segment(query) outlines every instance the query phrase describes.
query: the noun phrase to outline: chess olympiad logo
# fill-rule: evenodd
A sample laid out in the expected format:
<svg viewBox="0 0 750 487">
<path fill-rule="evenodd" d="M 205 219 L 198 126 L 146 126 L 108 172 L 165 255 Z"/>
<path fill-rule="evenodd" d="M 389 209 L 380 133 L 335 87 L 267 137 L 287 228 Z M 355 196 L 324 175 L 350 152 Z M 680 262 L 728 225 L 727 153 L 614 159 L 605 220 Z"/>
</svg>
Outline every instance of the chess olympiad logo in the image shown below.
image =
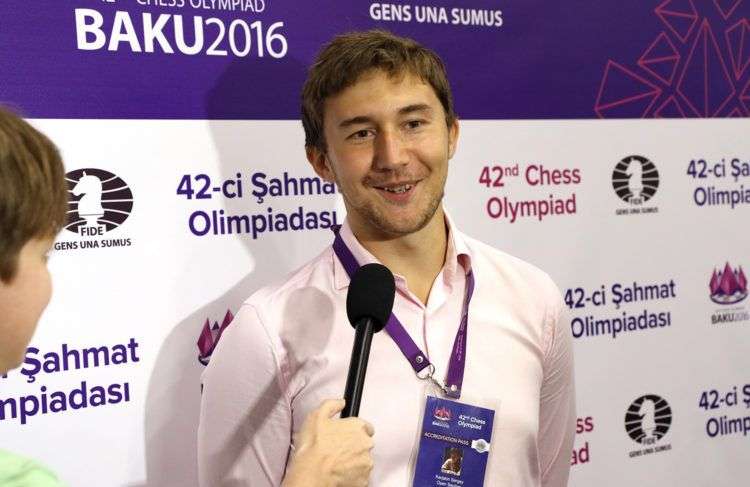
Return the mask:
<svg viewBox="0 0 750 487">
<path fill-rule="evenodd" d="M 119 177 L 107 171 L 99 169 L 87 168 L 72 171 L 66 174 L 69 190 L 69 201 L 68 222 L 65 229 L 83 236 L 100 236 L 120 226 L 128 219 L 133 207 L 133 195 L 127 184 Z"/>
<path fill-rule="evenodd" d="M 633 457 L 651 454 L 672 449 L 670 444 L 658 444 L 669 431 L 672 423 L 672 412 L 670 406 L 664 398 L 653 394 L 648 394 L 638 398 L 632 402 L 625 414 L 625 429 L 629 437 L 644 448 L 630 452 L 628 456 Z"/>
<path fill-rule="evenodd" d="M 727 262 L 722 270 L 714 268 L 709 282 L 710 300 L 722 307 L 714 310 L 711 316 L 711 325 L 736 323 L 750 321 L 750 312 L 746 306 L 739 304 L 748 297 L 748 282 L 745 274 L 741 266 L 734 268 Z"/>
<path fill-rule="evenodd" d="M 201 364 L 208 365 L 212 354 L 216 347 L 224 331 L 231 323 L 234 317 L 231 311 L 228 309 L 220 326 L 216 320 L 211 326 L 209 318 L 206 319 L 197 342 L 198 352 L 198 359 Z"/>
<path fill-rule="evenodd" d="M 443 406 L 444 407 L 437 407 L 434 411 L 434 417 L 441 421 L 450 421 L 452 417 L 452 412 L 447 407 Z"/>
<path fill-rule="evenodd" d="M 713 302 L 723 305 L 730 305 L 738 303 L 744 300 L 748 296 L 747 279 L 741 266 L 734 270 L 727 261 L 723 270 L 718 271 L 714 269 L 709 283 L 710 293 L 710 297 Z"/>
<path fill-rule="evenodd" d="M 659 173 L 653 162 L 640 155 L 631 155 L 618 162 L 613 170 L 612 179 L 612 186 L 617 196 L 630 206 L 626 209 L 618 209 L 616 214 L 653 213 L 658 212 L 657 208 L 646 208 L 642 206 L 655 195 L 659 186 Z"/>
</svg>

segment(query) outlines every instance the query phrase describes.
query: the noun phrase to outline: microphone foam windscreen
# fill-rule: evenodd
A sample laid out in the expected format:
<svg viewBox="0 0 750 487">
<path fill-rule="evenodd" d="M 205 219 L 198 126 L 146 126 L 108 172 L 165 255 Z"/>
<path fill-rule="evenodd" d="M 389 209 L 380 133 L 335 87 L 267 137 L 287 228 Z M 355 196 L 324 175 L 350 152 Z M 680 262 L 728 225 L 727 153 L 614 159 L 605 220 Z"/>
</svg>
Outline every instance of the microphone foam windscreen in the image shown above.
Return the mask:
<svg viewBox="0 0 750 487">
<path fill-rule="evenodd" d="M 393 275 L 389 269 L 381 264 L 373 263 L 361 266 L 355 273 L 351 280 L 348 290 L 346 307 L 348 318 L 352 326 L 356 326 L 357 321 L 364 317 L 371 317 L 376 321 L 375 332 L 382 330 L 391 314 L 395 295 L 395 283 Z"/>
</svg>

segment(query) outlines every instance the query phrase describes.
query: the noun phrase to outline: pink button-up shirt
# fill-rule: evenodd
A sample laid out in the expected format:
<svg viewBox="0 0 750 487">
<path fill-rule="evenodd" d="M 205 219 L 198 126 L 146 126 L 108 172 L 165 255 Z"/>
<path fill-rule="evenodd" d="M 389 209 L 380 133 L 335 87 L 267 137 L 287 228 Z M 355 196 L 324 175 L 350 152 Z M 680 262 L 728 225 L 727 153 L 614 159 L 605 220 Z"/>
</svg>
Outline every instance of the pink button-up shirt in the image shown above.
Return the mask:
<svg viewBox="0 0 750 487">
<path fill-rule="evenodd" d="M 462 400 L 497 407 L 485 482 L 486 486 L 563 486 L 567 484 L 575 424 L 571 334 L 562 317 L 563 304 L 558 289 L 547 275 L 533 266 L 463 235 L 450 223 L 446 260 L 424 306 L 408 289 L 405 279 L 397 275 L 394 311 L 409 334 L 436 367 L 436 378 L 444 379 L 460 319 L 468 268 L 472 269 L 477 283 L 469 312 L 467 351 Z M 283 282 L 257 291 L 246 301 L 218 345 L 204 374 L 198 456 L 201 487 L 242 486 L 263 487 L 281 485 L 294 436 L 307 416 L 323 399 L 343 397 L 354 333 L 346 317 L 345 302 L 349 278 L 330 247 Z M 410 486 L 426 388 L 386 331 L 373 338 L 360 415 L 375 427 L 371 486 Z M 345 222 L 340 235 L 361 265 L 377 260 L 361 246 Z"/>
</svg>

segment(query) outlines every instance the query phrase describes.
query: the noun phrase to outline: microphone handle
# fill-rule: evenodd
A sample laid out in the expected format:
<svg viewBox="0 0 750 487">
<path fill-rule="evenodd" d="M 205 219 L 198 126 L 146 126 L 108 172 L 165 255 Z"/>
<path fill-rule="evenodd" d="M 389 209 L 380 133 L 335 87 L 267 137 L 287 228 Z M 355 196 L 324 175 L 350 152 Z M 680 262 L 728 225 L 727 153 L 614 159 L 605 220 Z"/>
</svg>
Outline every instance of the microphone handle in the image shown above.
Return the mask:
<svg viewBox="0 0 750 487">
<path fill-rule="evenodd" d="M 358 417 L 369 356 L 371 343 L 374 331 L 375 322 L 372 318 L 366 317 L 359 320 L 357 324 L 344 396 L 346 404 L 341 413 L 341 418 L 352 417 Z"/>
</svg>

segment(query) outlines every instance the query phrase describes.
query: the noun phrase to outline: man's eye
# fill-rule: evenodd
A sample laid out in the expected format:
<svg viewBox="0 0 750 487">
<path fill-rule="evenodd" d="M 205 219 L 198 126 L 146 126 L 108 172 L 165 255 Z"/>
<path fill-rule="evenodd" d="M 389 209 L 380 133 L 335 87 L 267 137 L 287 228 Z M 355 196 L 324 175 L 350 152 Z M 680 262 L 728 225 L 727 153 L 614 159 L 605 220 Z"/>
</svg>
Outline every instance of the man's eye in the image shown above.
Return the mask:
<svg viewBox="0 0 750 487">
<path fill-rule="evenodd" d="M 352 134 L 350 137 L 354 139 L 359 139 L 366 138 L 371 135 L 369 130 L 365 130 L 363 129 Z"/>
<path fill-rule="evenodd" d="M 408 128 L 413 129 L 419 128 L 425 123 L 421 120 L 412 120 L 407 122 L 407 124 Z"/>
</svg>

